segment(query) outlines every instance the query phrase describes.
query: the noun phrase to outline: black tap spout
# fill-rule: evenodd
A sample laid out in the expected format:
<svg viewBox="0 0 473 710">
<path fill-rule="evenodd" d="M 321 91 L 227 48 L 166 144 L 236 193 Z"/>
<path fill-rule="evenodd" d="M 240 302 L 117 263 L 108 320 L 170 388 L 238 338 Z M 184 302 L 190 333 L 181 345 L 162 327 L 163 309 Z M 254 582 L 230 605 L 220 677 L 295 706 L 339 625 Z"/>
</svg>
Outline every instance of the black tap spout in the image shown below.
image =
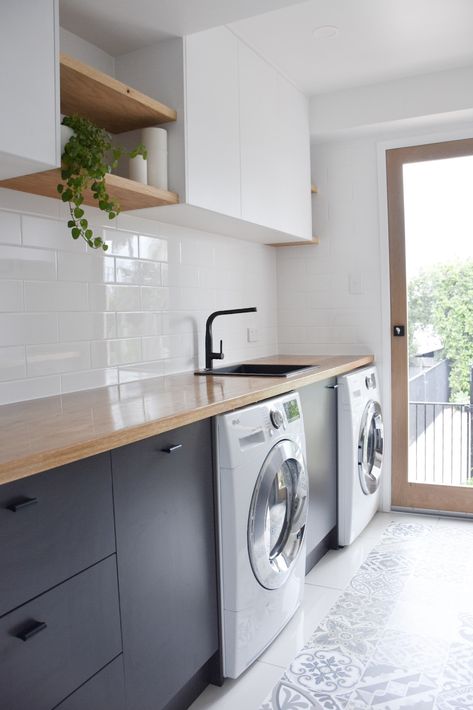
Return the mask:
<svg viewBox="0 0 473 710">
<path fill-rule="evenodd" d="M 237 314 L 257 311 L 257 307 L 251 307 L 247 308 L 223 310 L 213 312 L 207 319 L 206 323 L 205 342 L 205 365 L 206 369 L 212 369 L 212 361 L 215 359 L 224 359 L 223 348 L 223 343 L 220 339 L 220 348 L 219 352 L 213 352 L 213 347 L 212 328 L 213 322 L 216 317 L 224 315 Z"/>
</svg>

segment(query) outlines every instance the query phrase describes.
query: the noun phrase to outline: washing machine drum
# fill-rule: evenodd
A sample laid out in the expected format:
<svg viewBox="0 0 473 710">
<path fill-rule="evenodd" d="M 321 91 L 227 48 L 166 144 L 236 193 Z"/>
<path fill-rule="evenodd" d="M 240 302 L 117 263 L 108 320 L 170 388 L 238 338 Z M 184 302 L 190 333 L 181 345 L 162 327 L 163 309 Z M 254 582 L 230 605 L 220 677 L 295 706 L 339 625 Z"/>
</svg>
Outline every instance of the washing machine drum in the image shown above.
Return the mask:
<svg viewBox="0 0 473 710">
<path fill-rule="evenodd" d="M 252 568 L 258 582 L 267 589 L 276 589 L 282 586 L 290 574 L 301 550 L 304 540 L 308 506 L 308 477 L 305 463 L 301 450 L 293 440 L 281 440 L 272 448 L 265 460 L 256 483 L 251 502 L 248 525 L 248 550 Z"/>
<path fill-rule="evenodd" d="M 358 463 L 359 477 L 362 490 L 367 496 L 375 493 L 379 486 L 382 466 L 384 443 L 384 428 L 381 408 L 379 403 L 375 401 L 370 401 L 366 406 L 362 417 L 359 436 L 358 449 Z"/>
</svg>

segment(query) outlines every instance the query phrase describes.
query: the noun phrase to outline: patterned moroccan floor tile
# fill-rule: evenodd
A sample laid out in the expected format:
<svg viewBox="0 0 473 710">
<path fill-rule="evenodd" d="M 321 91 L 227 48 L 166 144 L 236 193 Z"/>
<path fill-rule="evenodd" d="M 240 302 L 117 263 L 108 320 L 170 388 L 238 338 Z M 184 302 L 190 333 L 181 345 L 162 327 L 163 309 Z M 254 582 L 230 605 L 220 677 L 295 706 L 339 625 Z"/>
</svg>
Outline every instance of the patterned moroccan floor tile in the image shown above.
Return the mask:
<svg viewBox="0 0 473 710">
<path fill-rule="evenodd" d="M 411 520 L 407 518 L 391 524 L 304 648 L 299 652 L 260 710 L 427 710 L 473 710 L 473 600 L 470 604 L 473 585 L 473 523 L 443 521 L 438 525 Z"/>
</svg>

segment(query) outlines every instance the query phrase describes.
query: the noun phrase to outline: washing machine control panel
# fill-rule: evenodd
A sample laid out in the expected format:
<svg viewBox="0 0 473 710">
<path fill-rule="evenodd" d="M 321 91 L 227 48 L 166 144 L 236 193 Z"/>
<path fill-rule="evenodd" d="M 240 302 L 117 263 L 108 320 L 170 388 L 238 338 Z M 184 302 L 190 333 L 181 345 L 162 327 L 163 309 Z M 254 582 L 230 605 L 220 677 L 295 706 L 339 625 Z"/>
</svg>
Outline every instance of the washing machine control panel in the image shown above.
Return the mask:
<svg viewBox="0 0 473 710">
<path fill-rule="evenodd" d="M 284 419 L 282 414 L 280 410 L 276 409 L 274 409 L 270 411 L 270 416 L 271 422 L 276 429 L 279 429 L 284 423 Z"/>
</svg>

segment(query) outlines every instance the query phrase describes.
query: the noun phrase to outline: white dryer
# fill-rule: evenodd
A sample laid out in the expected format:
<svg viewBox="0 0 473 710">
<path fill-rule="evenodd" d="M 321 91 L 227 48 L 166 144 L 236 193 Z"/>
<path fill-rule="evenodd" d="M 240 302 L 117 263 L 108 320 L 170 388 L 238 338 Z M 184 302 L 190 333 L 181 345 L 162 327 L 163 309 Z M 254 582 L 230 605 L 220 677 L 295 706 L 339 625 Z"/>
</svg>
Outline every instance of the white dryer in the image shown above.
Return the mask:
<svg viewBox="0 0 473 710">
<path fill-rule="evenodd" d="M 305 458 L 305 437 L 299 395 L 291 393 L 216 417 L 219 530 L 221 577 L 221 597 L 223 644 L 223 676 L 236 678 L 255 660 L 279 633 L 297 610 L 303 595 L 305 568 L 305 531 L 308 501 L 308 479 Z"/>
<path fill-rule="evenodd" d="M 380 402 L 377 371 L 374 366 L 354 371 L 338 378 L 338 545 L 343 546 L 351 544 L 366 526 L 379 508 L 379 489 L 382 470 L 384 443 L 384 433 L 382 412 Z"/>
</svg>

